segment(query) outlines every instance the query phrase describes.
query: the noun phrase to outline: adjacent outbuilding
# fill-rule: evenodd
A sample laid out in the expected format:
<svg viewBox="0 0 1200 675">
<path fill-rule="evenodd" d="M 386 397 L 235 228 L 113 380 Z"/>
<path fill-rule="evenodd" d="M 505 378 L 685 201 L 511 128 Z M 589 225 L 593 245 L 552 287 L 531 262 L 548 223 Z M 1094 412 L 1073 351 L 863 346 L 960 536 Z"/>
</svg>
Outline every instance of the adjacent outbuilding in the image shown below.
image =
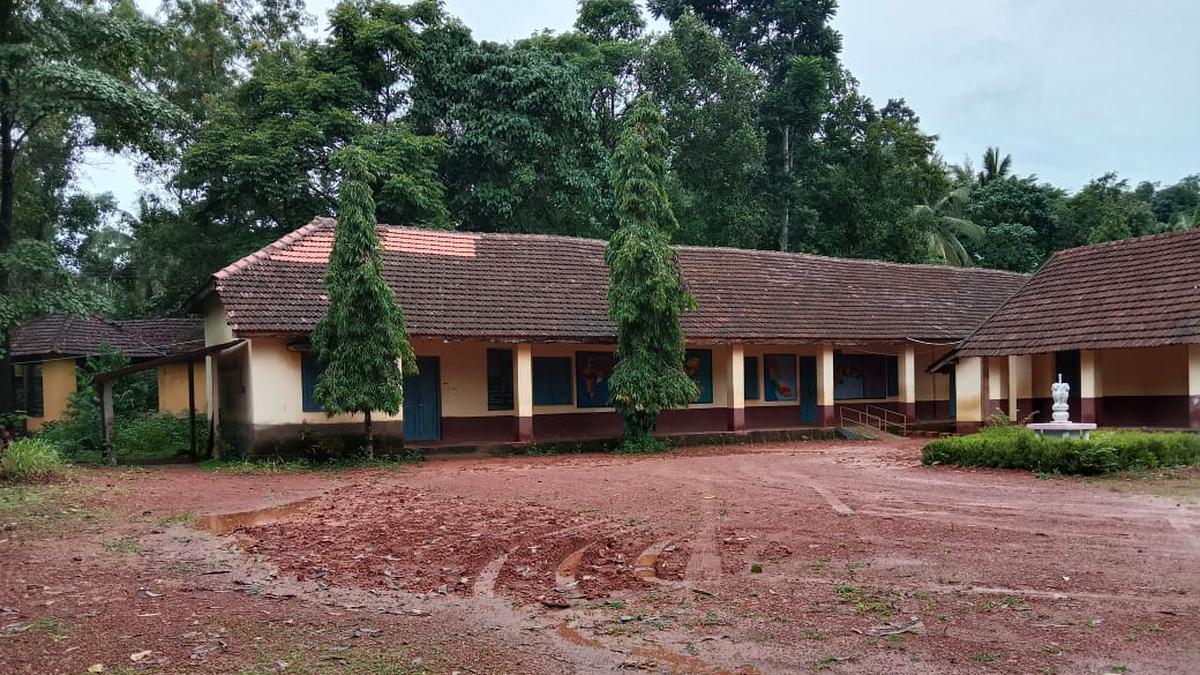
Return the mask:
<svg viewBox="0 0 1200 675">
<path fill-rule="evenodd" d="M 202 321 L 195 318 L 169 318 L 116 321 L 98 317 L 78 317 L 63 315 L 49 315 L 27 322 L 13 331 L 9 344 L 9 354 L 14 366 L 13 374 L 16 411 L 27 415 L 26 428 L 33 432 L 48 423 L 61 419 L 67 408 L 69 398 L 77 389 L 76 367 L 83 365 L 87 358 L 111 350 L 119 351 L 135 364 L 177 355 L 205 347 Z M 188 412 L 192 401 L 196 402 L 199 411 L 203 412 L 207 406 L 205 364 L 203 360 L 194 364 L 178 361 L 157 367 L 158 409 L 178 414 Z M 189 380 L 192 392 L 189 396 Z"/>
<path fill-rule="evenodd" d="M 1036 421 L 1050 421 L 1050 387 L 1060 373 L 1071 386 L 1070 407 L 1072 420 L 1110 426 L 1200 429 L 1200 228 L 1076 248 L 1057 252 L 1036 275 L 957 347 L 934 365 L 934 369 L 954 370 L 959 431 L 975 430 L 993 411 L 1003 409 L 1014 418 L 1036 413 Z"/>
</svg>

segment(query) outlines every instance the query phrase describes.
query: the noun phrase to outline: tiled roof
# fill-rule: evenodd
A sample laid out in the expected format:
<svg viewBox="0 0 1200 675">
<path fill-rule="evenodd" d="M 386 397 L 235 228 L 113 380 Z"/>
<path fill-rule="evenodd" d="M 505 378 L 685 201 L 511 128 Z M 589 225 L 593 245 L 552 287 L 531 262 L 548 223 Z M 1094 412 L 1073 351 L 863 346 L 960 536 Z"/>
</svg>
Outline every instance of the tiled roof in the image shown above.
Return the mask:
<svg viewBox="0 0 1200 675">
<path fill-rule="evenodd" d="M 1087 246 L 1058 252 L 1029 282 L 963 342 L 953 357 L 1033 354 L 1066 350 L 1147 347 L 1200 342 L 1200 228 L 1186 231 Z"/>
<path fill-rule="evenodd" d="M 58 356 L 63 357 L 84 357 L 100 353 L 105 343 L 131 358 L 154 358 L 176 354 L 204 346 L 202 320 L 193 318 L 176 318 L 114 321 L 99 317 L 76 317 L 64 315 L 49 315 L 28 322 L 14 330 L 10 338 L 10 352 L 14 358 L 28 360 L 32 357 Z"/>
<path fill-rule="evenodd" d="M 692 338 L 777 341 L 925 339 L 959 340 L 1026 281 L 1027 276 L 998 271 L 832 258 L 803 254 L 683 246 L 677 248 L 684 279 L 700 308 L 684 317 L 685 332 Z M 556 341 L 611 341 L 615 330 L 607 315 L 607 273 L 603 258 L 605 241 L 542 235 L 478 234 L 380 226 L 386 277 L 406 313 L 409 331 L 413 336 Z M 326 309 L 323 276 L 333 238 L 333 220 L 319 219 L 213 275 L 213 286 L 237 334 L 303 334 L 311 331 Z"/>
</svg>

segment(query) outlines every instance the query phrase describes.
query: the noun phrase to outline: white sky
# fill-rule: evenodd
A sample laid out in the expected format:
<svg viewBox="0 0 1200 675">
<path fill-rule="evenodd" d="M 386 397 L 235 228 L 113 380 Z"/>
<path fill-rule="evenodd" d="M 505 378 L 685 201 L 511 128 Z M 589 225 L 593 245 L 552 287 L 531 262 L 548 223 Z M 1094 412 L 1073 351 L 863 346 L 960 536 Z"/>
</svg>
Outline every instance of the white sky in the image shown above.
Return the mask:
<svg viewBox="0 0 1200 675">
<path fill-rule="evenodd" d="M 1200 2 L 1185 0 L 843 0 L 834 24 L 844 37 L 843 61 L 858 78 L 863 91 L 881 105 L 890 97 L 904 97 L 921 117 L 924 131 L 940 135 L 940 152 L 954 163 L 969 155 L 977 160 L 987 145 L 996 145 L 1014 157 L 1014 170 L 1071 190 L 1111 169 L 1134 183 L 1146 179 L 1168 184 L 1200 169 Z M 568 31 L 575 20 L 576 0 L 445 0 L 446 10 L 471 26 L 476 38 L 510 42 L 545 28 Z M 87 191 L 112 191 L 126 210 L 134 209 L 140 185 L 127 158 L 89 154 L 79 187 Z M 309 0 L 308 9 L 322 20 L 335 0 Z M 157 7 L 157 0 L 137 0 L 145 8 Z"/>
</svg>

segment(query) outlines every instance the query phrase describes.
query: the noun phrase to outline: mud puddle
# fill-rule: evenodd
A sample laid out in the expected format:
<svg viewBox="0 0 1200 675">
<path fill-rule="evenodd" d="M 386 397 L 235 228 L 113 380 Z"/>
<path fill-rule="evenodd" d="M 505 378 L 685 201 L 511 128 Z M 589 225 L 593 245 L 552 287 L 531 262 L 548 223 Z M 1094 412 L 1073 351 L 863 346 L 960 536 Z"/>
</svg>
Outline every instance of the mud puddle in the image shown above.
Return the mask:
<svg viewBox="0 0 1200 675">
<path fill-rule="evenodd" d="M 197 517 L 194 524 L 198 527 L 217 535 L 226 535 L 241 529 L 276 523 L 289 518 L 317 500 L 320 496 L 315 496 L 297 501 L 275 506 L 234 513 L 206 515 Z"/>
</svg>

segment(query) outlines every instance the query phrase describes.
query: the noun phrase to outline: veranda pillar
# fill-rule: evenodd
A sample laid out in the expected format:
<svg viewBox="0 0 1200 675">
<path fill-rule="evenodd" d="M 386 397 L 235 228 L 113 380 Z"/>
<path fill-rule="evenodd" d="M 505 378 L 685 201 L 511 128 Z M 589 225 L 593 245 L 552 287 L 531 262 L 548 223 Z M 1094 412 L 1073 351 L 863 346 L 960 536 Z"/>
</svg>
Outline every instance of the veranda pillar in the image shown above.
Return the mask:
<svg viewBox="0 0 1200 675">
<path fill-rule="evenodd" d="M 729 416 L 727 427 L 729 431 L 738 432 L 745 430 L 745 378 L 744 345 L 734 343 L 731 347 L 727 373 L 726 394 Z"/>
<path fill-rule="evenodd" d="M 822 345 L 821 350 L 817 358 L 817 382 L 818 424 L 823 427 L 832 427 L 837 425 L 838 421 L 835 414 L 834 391 L 834 350 L 832 345 Z"/>
<path fill-rule="evenodd" d="M 909 422 L 915 421 L 917 417 L 917 389 L 915 349 L 914 345 L 906 345 L 898 356 L 899 366 L 899 397 L 902 408 L 901 412 L 907 416 Z"/>
<path fill-rule="evenodd" d="M 532 346 L 528 344 L 521 344 L 514 349 L 515 396 L 516 420 L 515 437 L 518 442 L 526 443 L 533 441 L 533 386 L 532 363 Z"/>
</svg>

